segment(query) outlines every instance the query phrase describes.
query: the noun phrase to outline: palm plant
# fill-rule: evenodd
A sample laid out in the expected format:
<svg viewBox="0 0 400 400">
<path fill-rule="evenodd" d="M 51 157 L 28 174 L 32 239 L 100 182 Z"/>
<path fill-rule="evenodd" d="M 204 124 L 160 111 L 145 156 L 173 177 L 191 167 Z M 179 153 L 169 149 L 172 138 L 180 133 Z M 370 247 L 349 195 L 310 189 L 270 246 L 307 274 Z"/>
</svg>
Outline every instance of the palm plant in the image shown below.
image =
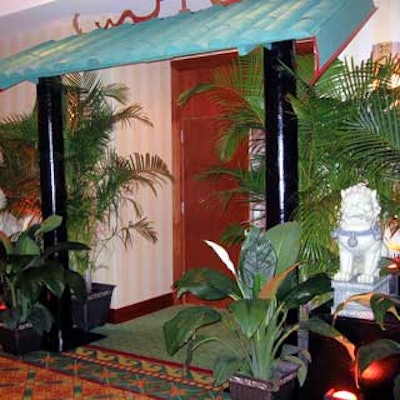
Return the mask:
<svg viewBox="0 0 400 400">
<path fill-rule="evenodd" d="M 399 111 L 395 101 L 399 96 L 399 91 L 390 87 L 390 76 L 399 69 L 399 61 L 387 59 L 383 65 L 369 59 L 356 66 L 352 60 L 335 63 L 331 69 L 314 85 L 302 79 L 298 80 L 298 95 L 290 100 L 299 122 L 299 188 L 300 200 L 295 218 L 302 226 L 307 242 L 303 247 L 305 259 L 315 268 L 333 270 L 336 264 L 329 234 L 336 224 L 336 209 L 342 189 L 365 180 L 378 191 L 383 209 L 390 213 L 395 212 L 395 200 L 392 195 L 393 185 L 398 178 L 397 164 L 400 156 L 399 138 Z M 326 221 L 322 225 L 315 221 Z"/>
<path fill-rule="evenodd" d="M 302 225 L 303 236 L 301 258 L 310 266 L 303 269 L 305 274 L 321 271 L 334 272 L 337 267 L 337 254 L 331 240 L 330 233 L 336 225 L 336 207 L 340 199 L 340 190 L 361 181 L 366 181 L 378 191 L 383 208 L 391 214 L 397 210 L 393 193 L 399 173 L 397 166 L 400 154 L 399 117 L 399 87 L 391 87 L 391 76 L 399 73 L 400 63 L 398 59 L 388 59 L 377 62 L 369 59 L 356 66 L 353 61 L 336 62 L 315 84 L 312 80 L 309 55 L 298 59 L 297 86 L 298 95 L 289 97 L 299 123 L 299 205 L 293 217 Z M 209 91 L 213 101 L 223 108 L 223 126 L 229 128 L 221 132 L 222 138 L 219 142 L 221 160 L 232 158 L 238 143 L 251 136 L 255 129 L 264 128 L 262 66 L 261 52 L 257 51 L 249 56 L 237 60 L 230 70 L 218 70 L 210 82 L 192 89 L 181 96 L 185 101 L 198 92 Z M 234 195 L 246 193 L 249 200 L 255 199 L 264 201 L 265 180 L 249 178 L 264 173 L 264 154 L 250 147 L 250 153 L 256 154 L 258 161 L 246 172 L 227 169 L 212 169 L 201 175 L 209 177 L 228 173 L 237 178 L 238 186 L 236 193 L 220 193 L 224 201 L 234 201 Z M 257 149 L 265 146 L 262 135 L 257 135 Z M 228 101 L 234 96 L 236 101 Z"/>
<path fill-rule="evenodd" d="M 126 245 L 132 242 L 134 231 L 153 242 L 157 241 L 157 233 L 152 223 L 144 214 L 140 204 L 136 200 L 135 195 L 139 186 L 149 187 L 156 195 L 158 185 L 172 178 L 166 163 L 157 155 L 135 153 L 126 157 L 119 155 L 112 147 L 112 134 L 117 123 L 129 126 L 132 121 L 139 121 L 147 125 L 152 125 L 139 104 L 127 104 L 128 90 L 127 86 L 116 84 L 104 84 L 98 77 L 96 72 L 73 73 L 63 77 L 62 83 L 65 90 L 64 115 L 65 164 L 67 192 L 67 227 L 69 240 L 85 243 L 92 248 L 92 253 L 72 253 L 74 267 L 82 274 L 94 267 L 95 259 L 94 250 L 111 238 L 116 236 L 122 239 Z M 27 194 L 31 193 L 29 204 L 40 204 L 38 195 L 39 187 L 39 175 L 37 159 L 37 138 L 36 109 L 31 114 L 11 116 L 0 125 L 0 141 L 4 157 L 3 172 L 0 176 L 0 182 L 4 184 L 5 192 L 9 199 L 11 209 L 32 213 L 32 208 L 24 208 Z M 119 210 L 124 204 L 132 207 L 136 216 L 136 220 L 125 223 L 120 219 Z M 15 180 L 6 181 L 6 176 L 15 172 L 17 164 L 19 187 L 15 186 Z M 117 109 L 111 105 L 111 101 L 121 107 Z M 27 160 L 26 151 L 31 157 Z M 30 186 L 35 190 L 29 191 Z"/>
<path fill-rule="evenodd" d="M 40 188 L 38 184 L 39 178 L 39 166 L 37 160 L 37 126 L 36 109 L 31 112 L 18 115 L 12 115 L 3 119 L 0 124 L 0 149 L 1 153 L 0 176 L 0 184 L 7 198 L 7 210 L 18 218 L 28 215 L 40 216 Z"/>
</svg>

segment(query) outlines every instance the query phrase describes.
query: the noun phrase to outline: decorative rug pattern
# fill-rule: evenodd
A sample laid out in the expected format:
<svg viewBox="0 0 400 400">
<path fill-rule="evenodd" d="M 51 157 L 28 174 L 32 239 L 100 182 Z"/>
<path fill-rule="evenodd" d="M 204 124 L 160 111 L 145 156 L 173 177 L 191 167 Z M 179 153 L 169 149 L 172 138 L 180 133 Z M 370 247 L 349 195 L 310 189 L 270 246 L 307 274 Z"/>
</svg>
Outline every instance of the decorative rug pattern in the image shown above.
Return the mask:
<svg viewBox="0 0 400 400">
<path fill-rule="evenodd" d="M 19 357 L 13 356 L 2 352 L 0 358 L 0 399 L 30 400 L 83 399 L 92 400 L 121 399 L 146 400 L 151 399 L 170 400 L 221 400 L 230 399 L 229 394 L 223 392 L 223 388 L 214 386 L 211 372 L 200 368 L 191 368 L 191 379 L 184 379 L 181 364 L 152 359 L 142 356 L 120 352 L 91 345 L 81 347 L 62 353 L 51 353 L 43 351 L 32 352 Z"/>
</svg>

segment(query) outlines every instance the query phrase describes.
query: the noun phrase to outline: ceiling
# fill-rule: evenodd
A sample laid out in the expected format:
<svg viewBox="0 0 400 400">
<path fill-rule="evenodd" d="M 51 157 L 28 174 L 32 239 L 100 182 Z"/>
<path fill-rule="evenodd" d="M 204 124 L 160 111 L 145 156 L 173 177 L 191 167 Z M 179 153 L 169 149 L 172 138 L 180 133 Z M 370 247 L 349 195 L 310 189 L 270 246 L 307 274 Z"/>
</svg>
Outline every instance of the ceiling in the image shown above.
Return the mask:
<svg viewBox="0 0 400 400">
<path fill-rule="evenodd" d="M 56 0 L 23 0 L 7 1 L 7 0 L 2 2 L 2 5 L 0 9 L 0 16 L 4 16 L 12 14 L 32 8 L 38 6 L 55 1 Z"/>
</svg>

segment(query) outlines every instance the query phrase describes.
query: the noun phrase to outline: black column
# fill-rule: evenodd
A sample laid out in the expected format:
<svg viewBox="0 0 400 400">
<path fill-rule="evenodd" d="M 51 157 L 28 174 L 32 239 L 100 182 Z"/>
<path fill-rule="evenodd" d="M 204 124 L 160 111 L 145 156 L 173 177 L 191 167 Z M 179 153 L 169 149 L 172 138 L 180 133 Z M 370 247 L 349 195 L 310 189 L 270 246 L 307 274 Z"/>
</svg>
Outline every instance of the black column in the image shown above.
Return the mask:
<svg viewBox="0 0 400 400">
<path fill-rule="evenodd" d="M 272 44 L 271 49 L 264 49 L 265 104 L 266 132 L 266 227 L 268 228 L 290 220 L 298 202 L 298 165 L 297 120 L 286 97 L 288 93 L 296 94 L 296 85 L 295 78 L 284 68 L 295 69 L 295 58 L 294 41 L 285 41 Z"/>
<path fill-rule="evenodd" d="M 46 234 L 44 238 L 44 246 L 48 247 L 67 240 L 66 217 L 66 190 L 64 164 L 64 153 L 62 111 L 62 88 L 60 76 L 52 78 L 41 78 L 37 86 L 39 146 L 41 196 L 42 202 L 42 211 L 43 219 L 54 213 L 63 217 L 62 225 L 57 229 Z M 72 327 L 71 316 L 70 297 L 68 292 L 60 299 L 51 295 L 47 295 L 47 302 L 55 318 L 54 327 L 48 338 L 49 345 L 53 351 L 63 351 L 64 336 L 66 331 Z M 59 252 L 54 256 L 63 264 L 64 268 L 68 268 L 68 252 Z"/>
</svg>

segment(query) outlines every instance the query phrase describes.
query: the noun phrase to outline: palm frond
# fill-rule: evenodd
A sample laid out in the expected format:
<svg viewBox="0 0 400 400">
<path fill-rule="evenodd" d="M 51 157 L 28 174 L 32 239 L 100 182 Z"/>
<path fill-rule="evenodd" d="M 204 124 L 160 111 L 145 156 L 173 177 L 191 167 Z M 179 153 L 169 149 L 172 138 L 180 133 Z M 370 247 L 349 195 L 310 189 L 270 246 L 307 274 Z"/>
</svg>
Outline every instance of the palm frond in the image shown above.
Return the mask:
<svg viewBox="0 0 400 400">
<path fill-rule="evenodd" d="M 142 106 L 136 103 L 129 106 L 123 108 L 119 110 L 113 112 L 113 116 L 112 121 L 114 123 L 121 122 L 123 126 L 130 126 L 133 121 L 139 121 L 149 126 L 153 126 L 152 123 L 144 112 Z"/>
<path fill-rule="evenodd" d="M 157 155 L 135 153 L 127 159 L 120 159 L 120 165 L 121 165 L 132 171 L 132 177 L 134 181 L 141 185 L 150 188 L 155 195 L 156 193 L 155 185 L 164 183 L 167 181 L 172 179 L 172 176 L 167 165 L 162 158 Z"/>
<path fill-rule="evenodd" d="M 128 226 L 126 226 L 121 230 L 123 242 L 127 244 L 132 242 L 134 238 L 131 233 L 131 230 L 133 230 L 147 240 L 154 243 L 158 241 L 158 236 L 157 232 L 154 227 L 154 224 L 146 218 L 142 218 L 134 222 L 131 221 Z"/>
</svg>

